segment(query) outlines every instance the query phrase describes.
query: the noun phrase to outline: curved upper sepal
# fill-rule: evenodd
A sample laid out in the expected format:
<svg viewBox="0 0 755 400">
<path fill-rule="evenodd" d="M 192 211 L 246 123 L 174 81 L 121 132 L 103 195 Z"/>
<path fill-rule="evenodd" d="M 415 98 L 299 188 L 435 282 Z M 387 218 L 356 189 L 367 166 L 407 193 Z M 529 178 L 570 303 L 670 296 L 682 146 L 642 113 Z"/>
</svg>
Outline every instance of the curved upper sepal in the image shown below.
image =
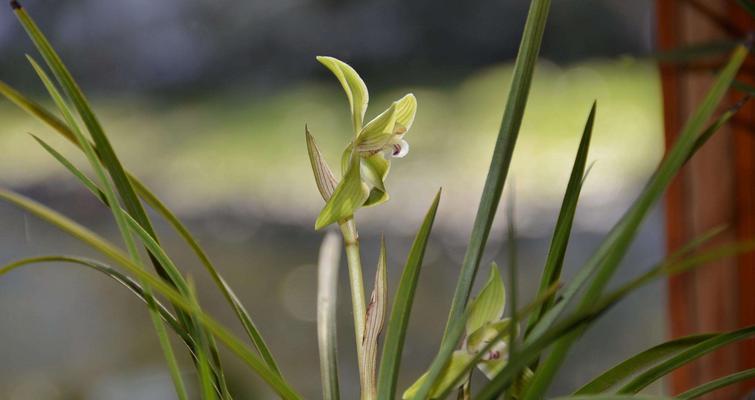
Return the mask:
<svg viewBox="0 0 755 400">
<path fill-rule="evenodd" d="M 356 71 L 349 65 L 335 58 L 326 56 L 317 56 L 316 59 L 334 74 L 341 84 L 348 98 L 350 105 L 353 123 L 355 132 L 359 132 L 362 128 L 363 121 L 369 100 L 369 94 L 366 85 Z"/>
</svg>

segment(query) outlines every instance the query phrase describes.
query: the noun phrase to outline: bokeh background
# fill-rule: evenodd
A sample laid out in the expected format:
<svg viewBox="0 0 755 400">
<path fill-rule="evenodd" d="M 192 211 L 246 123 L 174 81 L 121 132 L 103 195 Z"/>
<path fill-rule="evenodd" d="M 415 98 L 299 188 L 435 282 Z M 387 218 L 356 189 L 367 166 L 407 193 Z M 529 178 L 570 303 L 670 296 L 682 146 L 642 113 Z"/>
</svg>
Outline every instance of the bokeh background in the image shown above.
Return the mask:
<svg viewBox="0 0 755 400">
<path fill-rule="evenodd" d="M 312 226 L 322 204 L 307 159 L 303 130 L 306 122 L 333 166 L 350 136 L 347 101 L 336 81 L 313 57 L 332 54 L 352 64 L 372 91 L 368 119 L 409 90 L 419 98 L 418 116 L 407 138 L 412 147 L 408 157 L 394 162 L 388 182 L 392 200 L 383 206 L 360 211 L 358 219 L 369 288 L 371 284 L 380 233 L 387 235 L 390 290 L 394 289 L 414 233 L 437 188 L 444 187 L 440 210 L 422 273 L 409 330 L 400 385 L 406 388 L 429 364 L 439 342 L 500 121 L 528 2 L 523 0 L 483 0 L 468 2 L 347 0 L 163 1 L 29 0 L 23 3 L 44 29 L 90 97 L 126 167 L 141 177 L 188 223 L 250 311 L 282 365 L 283 372 L 307 398 L 320 398 L 315 322 L 315 265 L 321 234 Z M 520 302 L 533 298 L 577 144 L 593 99 L 599 103 L 590 163 L 564 273 L 570 278 L 631 202 L 663 154 L 660 92 L 657 67 L 647 56 L 653 52 L 653 8 L 650 0 L 554 0 L 504 202 L 514 200 L 520 262 Z M 34 266 L 0 277 L 0 398 L 9 400 L 50 399 L 173 399 L 172 387 L 146 309 L 125 290 L 95 273 L 64 265 Z M 0 101 L 0 183 L 40 200 L 112 238 L 118 237 L 109 213 L 30 138 L 29 131 L 57 144 L 75 160 L 84 160 L 58 136 L 5 101 Z M 664 288 L 661 282 L 641 290 L 613 310 L 578 342 L 554 385 L 554 394 L 572 389 L 628 355 L 660 341 L 666 336 Z M 0 263 L 27 256 L 58 253 L 96 255 L 61 232 L 7 204 L 0 205 Z M 8 8 L 0 12 L 0 79 L 43 101 L 43 89 L 23 56 L 35 52 Z M 195 259 L 163 223 L 157 227 L 181 266 L 197 280 L 203 304 L 239 332 L 239 325 Z M 662 209 L 649 217 L 614 283 L 638 274 L 663 257 Z M 354 398 L 358 387 L 346 274 L 343 270 L 339 303 L 340 364 L 344 398 Z M 240 399 L 274 398 L 257 378 L 229 355 L 230 380 Z M 484 277 L 492 260 L 506 268 L 505 215 L 499 214 L 479 276 Z"/>
</svg>

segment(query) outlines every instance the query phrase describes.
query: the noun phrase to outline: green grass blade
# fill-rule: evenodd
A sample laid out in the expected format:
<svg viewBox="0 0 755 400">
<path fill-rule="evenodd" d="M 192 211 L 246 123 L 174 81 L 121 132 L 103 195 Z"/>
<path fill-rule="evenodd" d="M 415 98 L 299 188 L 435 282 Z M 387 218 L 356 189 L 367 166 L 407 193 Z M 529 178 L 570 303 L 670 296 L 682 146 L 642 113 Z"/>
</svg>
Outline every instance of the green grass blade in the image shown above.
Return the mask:
<svg viewBox="0 0 755 400">
<path fill-rule="evenodd" d="M 525 341 L 522 350 L 511 356 L 511 361 L 482 391 L 482 399 L 492 399 L 496 395 L 509 387 L 519 372 L 537 359 L 542 352 L 555 341 L 568 334 L 590 324 L 618 302 L 640 287 L 660 277 L 673 275 L 688 271 L 696 267 L 718 259 L 755 250 L 755 240 L 751 240 L 740 243 L 722 245 L 704 252 L 695 256 L 679 260 L 679 254 L 671 255 L 668 259 L 638 277 L 616 289 L 593 304 L 591 308 L 585 311 L 575 311 L 568 317 L 556 323 L 540 335 L 530 337 Z M 707 234 L 704 238 L 709 238 L 713 235 Z"/>
<path fill-rule="evenodd" d="M 339 236 L 330 230 L 326 235 L 321 246 L 318 263 L 317 327 L 318 335 L 318 343 L 320 359 L 320 373 L 324 400 L 336 400 L 340 398 L 339 389 L 337 355 L 337 301 L 338 273 L 340 262 L 340 254 L 341 248 Z"/>
<path fill-rule="evenodd" d="M 733 88 L 749 96 L 755 96 L 755 86 L 752 85 L 741 81 L 735 80 L 732 84 L 732 88 Z"/>
<path fill-rule="evenodd" d="M 402 352 L 415 292 L 424 255 L 439 203 L 441 191 L 439 190 L 416 235 L 408 256 L 394 299 L 383 345 L 383 349 L 378 378 L 378 399 L 385 400 L 391 400 L 395 398 L 396 388 Z"/>
<path fill-rule="evenodd" d="M 518 314 L 518 252 L 516 240 L 515 213 L 515 206 L 514 185 L 510 185 L 510 199 L 507 214 L 508 225 L 507 234 L 509 284 L 510 290 L 508 290 L 509 296 L 509 302 L 511 309 L 511 320 L 510 325 L 516 328 L 511 336 L 508 350 L 510 354 L 516 354 L 517 339 L 519 319 L 522 316 Z M 544 287 L 542 292 L 548 291 L 548 287 Z M 558 278 L 552 282 L 555 283 Z"/>
<path fill-rule="evenodd" d="M 21 259 L 10 263 L 0 267 L 0 277 L 22 267 L 26 266 L 49 263 L 60 263 L 83 266 L 102 273 L 112 279 L 126 288 L 142 301 L 146 304 L 147 302 L 142 286 L 138 282 L 114 268 L 103 263 L 97 261 L 79 257 L 59 255 L 54 255 L 50 256 L 40 256 Z M 164 305 L 155 299 L 161 317 L 186 344 L 191 343 L 193 340 L 185 329 Z"/>
<path fill-rule="evenodd" d="M 596 110 L 596 102 L 594 102 L 586 122 L 572 169 L 553 234 L 542 276 L 538 293 L 543 292 L 559 280 L 575 214 L 584 178 L 587 158 L 592 135 Z M 536 312 L 531 314 L 525 332 L 529 333 L 542 316 L 552 305 L 552 300 L 547 302 Z"/>
<path fill-rule="evenodd" d="M 42 139 L 35 135 L 31 134 L 34 140 L 38 142 L 42 147 L 46 151 L 52 156 L 84 185 L 87 190 L 88 190 L 101 200 L 102 203 L 109 207 L 110 206 L 106 195 L 99 187 L 96 183 L 85 174 L 68 159 Z"/>
<path fill-rule="evenodd" d="M 458 321 L 464 312 L 489 234 L 508 172 L 522 119 L 543 34 L 550 5 L 550 0 L 533 0 L 531 4 L 514 68 L 512 81 L 498 136 L 467 249 L 464 258 L 454 294 L 444 334 L 444 339 L 452 329 L 451 325 Z"/>
<path fill-rule="evenodd" d="M 154 237 L 156 236 L 148 217 L 133 188 L 102 127 L 91 108 L 83 93 L 64 64 L 47 39 L 19 2 L 14 0 L 11 5 L 19 21 L 53 73 L 59 83 L 77 111 L 92 137 L 99 156 L 112 179 L 115 186 L 128 212 Z M 162 277 L 168 278 L 160 265 L 154 264 L 155 268 Z"/>
<path fill-rule="evenodd" d="M 737 39 L 712 41 L 704 43 L 691 44 L 660 52 L 650 55 L 650 58 L 661 63 L 685 63 L 699 60 L 707 57 L 714 56 L 724 55 L 736 47 L 742 41 Z"/>
<path fill-rule="evenodd" d="M 224 344 L 246 364 L 253 370 L 277 393 L 284 399 L 297 399 L 301 398 L 280 376 L 271 370 L 240 340 L 226 328 L 204 312 L 196 312 L 188 299 L 163 279 L 148 272 L 133 262 L 116 247 L 108 241 L 72 220 L 53 210 L 37 202 L 16 193 L 0 188 L 0 199 L 17 206 L 58 227 L 67 233 L 93 248 L 127 270 L 137 278 L 164 296 L 174 305 L 187 313 L 195 313 L 198 322 Z"/>
<path fill-rule="evenodd" d="M 653 205 L 660 197 L 678 170 L 686 161 L 705 125 L 725 95 L 741 64 L 748 53 L 746 48 L 738 47 L 699 107 L 685 125 L 676 143 L 633 205 L 611 231 L 600 247 L 580 271 L 577 276 L 564 293 L 564 298 L 559 307 L 555 306 L 550 310 L 557 310 L 551 317 L 556 318 L 560 312 L 575 296 L 584 283 L 594 276 L 578 305 L 578 310 L 584 310 L 591 306 L 600 295 L 624 256 L 641 223 Z M 580 332 L 574 332 L 561 340 L 538 369 L 523 399 L 532 400 L 542 398 L 571 345 L 579 336 Z M 533 330 L 534 333 L 541 324 L 537 324 Z M 540 322 L 545 320 L 547 313 Z"/>
<path fill-rule="evenodd" d="M 666 361 L 661 363 L 637 376 L 619 390 L 618 393 L 623 394 L 631 394 L 636 393 L 676 369 L 725 345 L 755 336 L 755 324 L 748 327 L 726 333 L 716 335 L 688 349 Z"/>
<path fill-rule="evenodd" d="M 204 334 L 204 330 L 198 330 L 198 343 L 196 350 L 197 355 L 196 359 L 200 385 L 203 400 L 214 400 L 217 398 L 214 383 L 214 379 L 210 363 L 210 359 L 208 355 L 210 352 L 208 344 L 208 339 Z M 201 310 L 200 308 L 195 286 L 192 280 L 188 279 L 187 283 L 188 289 L 188 296 L 189 303 L 192 308 L 192 313 L 196 315 Z"/>
<path fill-rule="evenodd" d="M 579 395 L 599 394 L 607 390 L 631 376 L 651 366 L 660 361 L 678 353 L 704 341 L 716 335 L 714 334 L 702 334 L 684 337 L 666 342 L 648 349 L 620 363 L 601 374 L 577 390 L 574 394 Z"/>
<path fill-rule="evenodd" d="M 250 339 L 270 368 L 280 374 L 279 369 L 268 347 L 252 320 L 248 312 L 231 288 L 217 271 L 207 255 L 190 232 L 176 216 L 139 180 L 129 174 L 129 177 L 140 196 L 161 215 L 165 218 L 190 247 L 198 258 L 235 312 Z M 37 136 L 31 135 L 35 140 L 70 172 L 91 192 L 101 200 L 104 204 L 108 206 L 107 198 L 98 186 L 63 155 Z"/>
<path fill-rule="evenodd" d="M 684 392 L 676 397 L 681 400 L 689 400 L 697 398 L 716 390 L 748 379 L 755 378 L 755 368 L 740 371 L 706 383 Z"/>
<path fill-rule="evenodd" d="M 269 348 L 248 312 L 238 297 L 222 276 L 189 230 L 180 220 L 150 189 L 134 176 L 129 174 L 130 179 L 140 197 L 166 220 L 189 246 L 200 261 L 233 310 L 251 341 L 262 357 L 269 368 L 280 375 L 280 370 Z"/>
<path fill-rule="evenodd" d="M 107 174 L 94 149 L 78 127 L 71 111 L 54 85 L 44 71 L 33 58 L 27 57 L 36 72 L 61 112 L 66 122 L 71 129 L 103 187 L 107 203 L 115 206 L 110 208 L 132 261 L 141 265 L 140 257 L 130 232 L 125 221 L 126 214 L 120 207 L 113 187 L 107 176 Z M 158 311 L 157 306 L 148 288 L 145 287 L 145 294 L 151 318 L 156 331 L 163 352 L 169 368 L 178 397 L 182 400 L 188 400 L 188 396 L 172 346 Z"/>
<path fill-rule="evenodd" d="M 707 140 L 732 118 L 751 98 L 750 95 L 746 95 L 733 106 L 726 110 L 711 124 L 700 134 L 695 143 L 693 150 L 688 156 L 687 161 L 707 142 Z"/>
</svg>

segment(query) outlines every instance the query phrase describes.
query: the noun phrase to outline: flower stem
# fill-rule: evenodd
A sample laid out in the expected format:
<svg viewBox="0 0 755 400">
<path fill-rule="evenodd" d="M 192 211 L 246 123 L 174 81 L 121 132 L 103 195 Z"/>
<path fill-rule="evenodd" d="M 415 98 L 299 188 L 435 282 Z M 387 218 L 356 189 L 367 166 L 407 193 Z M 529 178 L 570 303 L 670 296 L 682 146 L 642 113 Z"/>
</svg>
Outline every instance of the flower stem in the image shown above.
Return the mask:
<svg viewBox="0 0 755 400">
<path fill-rule="evenodd" d="M 364 362 L 364 355 L 362 344 L 365 328 L 366 304 L 361 259 L 359 245 L 358 235 L 355 222 L 352 217 L 340 223 L 341 230 L 344 240 L 344 245 L 347 258 L 350 285 L 351 289 L 353 313 L 358 364 L 363 395 L 369 392 L 369 388 L 364 387 L 365 383 L 363 380 L 365 367 Z"/>
</svg>

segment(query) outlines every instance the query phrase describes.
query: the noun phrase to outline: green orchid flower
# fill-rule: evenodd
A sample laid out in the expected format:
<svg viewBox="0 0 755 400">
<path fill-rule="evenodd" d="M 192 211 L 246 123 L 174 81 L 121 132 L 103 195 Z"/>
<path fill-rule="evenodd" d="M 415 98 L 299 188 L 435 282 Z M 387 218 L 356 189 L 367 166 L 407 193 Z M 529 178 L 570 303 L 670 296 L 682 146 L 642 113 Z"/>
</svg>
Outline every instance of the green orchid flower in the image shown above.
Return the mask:
<svg viewBox="0 0 755 400">
<path fill-rule="evenodd" d="M 459 374 L 482 350 L 504 331 L 508 329 L 511 322 L 510 318 L 502 318 L 505 308 L 505 288 L 497 265 L 493 263 L 488 281 L 478 295 L 470 304 L 470 314 L 467 320 L 465 329 L 466 336 L 461 349 L 454 352 L 448 366 L 443 372 L 430 392 L 430 399 L 437 398 L 449 389 L 457 389 L 466 384 L 469 380 L 471 373 L 464 375 Z M 518 330 L 515 326 L 511 335 L 505 335 L 492 345 L 490 349 L 480 356 L 476 366 L 488 379 L 493 379 L 506 365 L 508 361 L 508 351 L 511 338 L 518 336 Z M 423 384 L 428 373 L 425 373 L 403 393 L 402 399 L 412 399 Z M 517 398 L 516 393 L 511 396 Z"/>
<path fill-rule="evenodd" d="M 349 102 L 354 133 L 354 137 L 343 152 L 341 164 L 342 177 L 339 183 L 327 164 L 309 131 L 305 128 L 309 155 L 318 188 L 326 203 L 318 217 L 315 226 L 318 230 L 332 223 L 347 220 L 360 208 L 377 205 L 387 201 L 389 197 L 385 185 L 385 180 L 390 169 L 390 158 L 402 158 L 408 153 L 409 146 L 404 137 L 413 124 L 417 107 L 416 97 L 411 93 L 392 103 L 389 108 L 367 123 L 363 124 L 369 98 L 367 87 L 354 69 L 345 63 L 332 57 L 318 56 L 317 60 L 331 71 L 341 83 Z"/>
</svg>

